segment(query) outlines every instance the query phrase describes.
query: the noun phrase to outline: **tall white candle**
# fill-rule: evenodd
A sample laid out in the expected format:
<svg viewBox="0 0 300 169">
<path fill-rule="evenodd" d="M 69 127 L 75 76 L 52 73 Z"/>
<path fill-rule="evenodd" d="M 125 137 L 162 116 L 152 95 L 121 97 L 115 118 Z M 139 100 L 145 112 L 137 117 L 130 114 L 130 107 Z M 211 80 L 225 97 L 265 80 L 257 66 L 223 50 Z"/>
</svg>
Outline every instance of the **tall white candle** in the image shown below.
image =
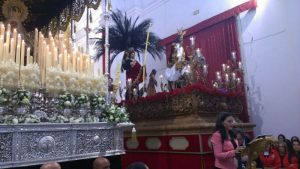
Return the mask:
<svg viewBox="0 0 300 169">
<path fill-rule="evenodd" d="M 30 61 L 30 47 L 27 47 L 26 58 L 27 64 L 26 65 L 33 63 L 31 62 Z"/>
<path fill-rule="evenodd" d="M 4 38 L 5 34 L 5 27 L 3 23 L 1 23 L 0 26 L 0 37 L 2 35 Z"/>
<path fill-rule="evenodd" d="M 25 66 L 24 65 L 24 64 L 25 58 L 24 60 L 25 56 L 25 44 L 24 40 L 22 40 L 21 51 L 21 65 Z"/>
<path fill-rule="evenodd" d="M 15 41 L 12 37 L 10 43 L 11 43 L 10 46 L 10 58 L 9 59 L 13 61 L 15 61 L 15 49 L 16 51 L 15 46 Z"/>
<path fill-rule="evenodd" d="M 34 63 L 35 61 L 37 64 L 38 47 L 38 30 L 36 27 L 35 29 L 34 44 L 33 53 L 34 51 L 33 56 Z"/>
<path fill-rule="evenodd" d="M 4 42 L 4 36 L 2 35 L 0 35 L 0 61 L 3 61 L 4 59 L 3 50 L 4 46 L 3 48 Z M 0 28 L 1 30 L 1 26 L 0 24 Z"/>
<path fill-rule="evenodd" d="M 6 62 L 7 61 L 7 57 L 6 59 L 7 55 L 6 55 L 8 48 L 7 50 L 7 45 L 8 44 L 4 43 L 3 48 L 3 58 Z"/>
<path fill-rule="evenodd" d="M 20 60 L 19 57 L 20 59 L 21 48 L 19 44 L 17 46 L 16 58 L 16 62 L 18 66 L 20 64 Z"/>
</svg>

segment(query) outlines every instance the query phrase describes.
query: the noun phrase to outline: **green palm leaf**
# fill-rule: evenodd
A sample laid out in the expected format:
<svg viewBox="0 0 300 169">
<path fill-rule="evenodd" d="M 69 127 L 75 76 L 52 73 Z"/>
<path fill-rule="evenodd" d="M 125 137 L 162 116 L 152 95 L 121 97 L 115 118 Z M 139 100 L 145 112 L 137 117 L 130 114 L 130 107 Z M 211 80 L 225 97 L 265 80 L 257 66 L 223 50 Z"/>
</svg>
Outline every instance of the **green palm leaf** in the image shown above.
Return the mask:
<svg viewBox="0 0 300 169">
<path fill-rule="evenodd" d="M 144 20 L 137 25 L 138 17 L 132 21 L 132 17 L 128 18 L 125 12 L 124 16 L 120 9 L 110 15 L 113 22 L 113 24 L 109 29 L 109 33 L 110 55 L 111 59 L 109 60 L 111 65 L 118 54 L 130 48 L 134 48 L 140 59 L 140 54 L 144 52 L 145 48 L 146 42 L 147 31 L 152 21 L 149 19 Z M 147 50 L 154 59 L 158 58 L 161 60 L 163 56 L 162 53 L 164 50 L 164 48 L 158 45 L 158 44 L 161 39 L 152 32 L 149 32 L 149 39 L 148 46 Z M 104 53 L 105 37 L 96 42 L 95 48 L 97 52 L 95 56 L 96 60 L 102 57 Z M 96 33 L 102 32 L 104 34 L 104 28 L 99 28 Z"/>
</svg>

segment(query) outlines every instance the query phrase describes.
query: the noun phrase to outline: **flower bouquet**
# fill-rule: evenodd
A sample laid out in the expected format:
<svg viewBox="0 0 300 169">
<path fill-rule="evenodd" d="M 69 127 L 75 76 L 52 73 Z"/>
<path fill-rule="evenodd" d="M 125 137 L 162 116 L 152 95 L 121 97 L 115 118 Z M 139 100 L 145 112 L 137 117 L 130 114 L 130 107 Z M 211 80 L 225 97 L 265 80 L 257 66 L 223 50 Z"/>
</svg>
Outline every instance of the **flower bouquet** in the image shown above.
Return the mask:
<svg viewBox="0 0 300 169">
<path fill-rule="evenodd" d="M 70 116 L 72 112 L 72 110 L 74 103 L 74 96 L 71 94 L 66 92 L 63 94 L 59 95 L 58 101 L 59 99 L 59 105 L 61 108 L 62 110 L 63 108 L 63 114 L 66 116 Z"/>
<path fill-rule="evenodd" d="M 5 109 L 5 107 L 8 103 L 9 99 L 9 95 L 7 90 L 6 89 L 2 87 L 1 89 L 0 87 L 0 115 L 4 113 Z"/>
<path fill-rule="evenodd" d="M 90 106 L 90 104 L 88 96 L 84 94 L 80 94 L 77 98 L 76 96 L 75 104 L 75 108 L 78 109 L 79 109 L 79 114 L 82 116 L 86 115 Z"/>
<path fill-rule="evenodd" d="M 19 89 L 15 92 L 14 93 L 11 98 L 11 102 L 12 106 L 14 106 L 16 109 L 17 114 L 22 115 L 23 115 L 27 112 L 30 105 L 30 92 L 23 89 Z"/>
<path fill-rule="evenodd" d="M 93 95 L 91 96 L 90 97 L 90 103 L 91 107 L 94 112 L 94 114 L 100 116 L 103 111 L 105 110 L 106 106 L 105 104 L 106 102 L 105 98 L 102 96 L 97 95 Z"/>
<path fill-rule="evenodd" d="M 128 112 L 127 112 L 125 107 L 119 107 L 113 104 L 111 104 L 106 110 L 104 114 L 104 121 L 111 123 L 115 123 L 128 122 L 129 120 Z"/>
</svg>

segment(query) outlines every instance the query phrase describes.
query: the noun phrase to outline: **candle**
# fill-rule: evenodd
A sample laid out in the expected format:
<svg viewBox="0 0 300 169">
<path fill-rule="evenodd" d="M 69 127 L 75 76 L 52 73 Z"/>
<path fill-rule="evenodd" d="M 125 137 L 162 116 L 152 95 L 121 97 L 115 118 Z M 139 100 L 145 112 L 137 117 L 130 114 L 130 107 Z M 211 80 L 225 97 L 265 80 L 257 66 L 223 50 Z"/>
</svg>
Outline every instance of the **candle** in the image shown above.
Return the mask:
<svg viewBox="0 0 300 169">
<path fill-rule="evenodd" d="M 198 48 L 197 47 L 196 53 L 197 57 L 200 57 L 202 55 L 200 53 L 200 49 Z"/>
<path fill-rule="evenodd" d="M 226 68 L 229 73 L 230 71 L 230 66 L 228 65 L 227 64 Z"/>
<path fill-rule="evenodd" d="M 217 71 L 216 73 L 216 77 L 219 82 L 221 79 L 220 72 Z"/>
<path fill-rule="evenodd" d="M 163 81 L 163 75 L 161 74 L 159 77 L 160 79 L 161 84 Z"/>
<path fill-rule="evenodd" d="M 226 64 L 222 64 L 222 69 L 224 73 L 226 70 Z"/>
<path fill-rule="evenodd" d="M 132 84 L 132 79 L 130 77 L 127 81 L 129 86 Z"/>
<path fill-rule="evenodd" d="M 34 46 L 33 51 L 34 49 L 33 58 L 34 62 L 38 63 L 37 62 L 38 50 L 38 30 L 39 29 L 35 28 L 34 42 Z"/>
<path fill-rule="evenodd" d="M 225 77 L 225 82 L 228 83 L 229 81 L 229 76 L 226 72 Z"/>
<path fill-rule="evenodd" d="M 135 87 L 133 90 L 133 95 L 137 95 L 137 89 Z"/>
<path fill-rule="evenodd" d="M 21 49 L 20 45 L 17 45 L 16 59 L 16 64 L 19 65 L 20 63 L 19 59 L 20 57 L 21 50 L 20 47 Z"/>
<path fill-rule="evenodd" d="M 241 79 L 239 78 L 237 78 L 237 85 L 240 85 L 241 81 Z"/>
<path fill-rule="evenodd" d="M 0 61 L 3 61 L 4 59 L 3 50 L 4 46 L 3 48 L 4 42 L 4 36 L 2 35 L 0 35 Z M 1 27 L 3 25 L 0 26 Z M 0 28 L 0 29 L 1 29 L 2 28 Z M 1 33 L 0 32 L 0 34 L 1 34 Z"/>
<path fill-rule="evenodd" d="M 58 64 L 58 68 L 62 70 L 63 69 L 62 66 L 62 54 L 59 54 L 58 57 L 59 57 L 58 61 L 59 59 Z"/>
<path fill-rule="evenodd" d="M 80 56 L 77 57 L 76 71 L 79 73 L 80 73 Z"/>
<path fill-rule="evenodd" d="M 5 27 L 3 23 L 1 23 L 0 26 L 0 36 L 4 36 L 5 32 Z"/>
<path fill-rule="evenodd" d="M 235 63 L 236 59 L 236 52 L 234 50 L 233 52 L 231 52 L 232 59 Z"/>
<path fill-rule="evenodd" d="M 18 39 L 17 35 L 17 31 L 15 28 L 13 31 L 13 38 L 11 42 L 11 48 L 12 60 L 15 61 L 15 55 L 16 49 L 17 37 Z"/>
<path fill-rule="evenodd" d="M 8 59 L 9 57 L 9 53 L 10 39 L 10 28 L 6 33 L 6 38 L 5 42 L 7 45 L 8 50 L 6 56 Z"/>
<path fill-rule="evenodd" d="M 238 67 L 241 71 L 242 69 L 242 63 L 240 62 L 238 62 Z"/>
<path fill-rule="evenodd" d="M 13 38 L 11 38 L 10 45 L 11 49 L 10 47 L 10 59 L 9 57 L 10 60 L 15 61 L 15 42 Z"/>
<path fill-rule="evenodd" d="M 118 87 L 121 88 L 121 81 L 118 82 Z"/>
<path fill-rule="evenodd" d="M 4 60 L 8 60 L 6 58 L 7 49 L 7 45 L 8 44 L 4 43 L 3 48 L 3 54 L 2 52 L 3 58 Z"/>
<path fill-rule="evenodd" d="M 233 71 L 232 75 L 232 79 L 235 80 L 236 80 L 236 75 Z"/>
<path fill-rule="evenodd" d="M 20 64 L 24 66 L 25 64 L 24 65 L 25 57 L 25 44 L 24 40 L 22 40 L 21 45 L 21 60 Z"/>
<path fill-rule="evenodd" d="M 26 55 L 27 59 L 25 60 L 27 60 L 27 64 L 25 65 L 31 64 L 32 63 L 30 59 L 30 47 L 27 47 L 27 50 Z"/>
<path fill-rule="evenodd" d="M 207 65 L 205 63 L 203 66 L 203 74 L 205 75 L 209 74 L 208 73 Z"/>
<path fill-rule="evenodd" d="M 190 43 L 192 47 L 195 45 L 195 37 L 191 36 L 190 39 Z"/>
<path fill-rule="evenodd" d="M 6 37 L 6 43 L 8 43 L 9 45 L 10 35 L 11 28 L 10 24 L 7 24 L 7 28 Z"/>
</svg>

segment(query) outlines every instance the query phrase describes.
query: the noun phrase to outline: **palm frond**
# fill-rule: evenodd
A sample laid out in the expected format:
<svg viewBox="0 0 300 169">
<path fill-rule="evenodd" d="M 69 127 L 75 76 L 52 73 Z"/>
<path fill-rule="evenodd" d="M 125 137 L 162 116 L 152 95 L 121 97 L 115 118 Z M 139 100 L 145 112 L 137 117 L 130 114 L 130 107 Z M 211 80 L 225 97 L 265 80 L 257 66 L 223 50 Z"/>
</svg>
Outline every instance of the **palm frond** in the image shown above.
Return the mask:
<svg viewBox="0 0 300 169">
<path fill-rule="evenodd" d="M 124 14 L 119 10 L 111 14 L 111 18 L 114 24 L 109 28 L 109 34 L 110 54 L 111 56 L 110 61 L 110 65 L 119 53 L 126 50 L 130 48 L 134 48 L 140 59 L 141 52 L 142 54 L 145 50 L 147 33 L 150 23 L 151 25 L 151 19 L 146 19 L 137 24 L 139 17 L 134 19 L 127 17 L 126 13 Z M 149 37 L 148 48 L 147 50 L 154 59 L 159 58 L 157 59 L 162 59 L 163 55 L 164 48 L 158 45 L 158 44 L 161 39 L 152 32 L 150 32 Z M 96 42 L 95 46 L 97 51 L 95 58 L 98 59 L 104 54 L 104 45 L 105 37 Z M 104 32 L 102 28 L 99 28 L 96 33 Z"/>
</svg>

